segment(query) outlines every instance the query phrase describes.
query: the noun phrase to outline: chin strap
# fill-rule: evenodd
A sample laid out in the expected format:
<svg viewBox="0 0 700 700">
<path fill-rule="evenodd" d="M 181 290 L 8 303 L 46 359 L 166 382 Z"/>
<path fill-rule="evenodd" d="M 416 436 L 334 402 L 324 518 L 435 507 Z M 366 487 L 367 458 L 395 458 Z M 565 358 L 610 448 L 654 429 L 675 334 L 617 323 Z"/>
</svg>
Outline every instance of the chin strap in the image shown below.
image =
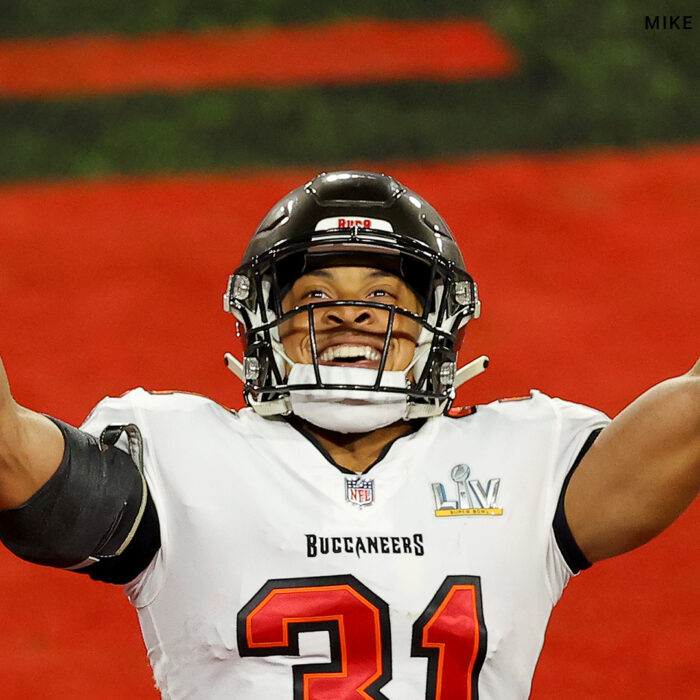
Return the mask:
<svg viewBox="0 0 700 700">
<path fill-rule="evenodd" d="M 489 357 L 482 355 L 456 371 L 453 388 L 456 389 L 467 381 L 481 374 L 489 365 Z"/>
<path fill-rule="evenodd" d="M 285 415 L 291 412 L 291 403 L 289 397 L 283 397 L 275 400 L 267 401 L 257 401 L 249 395 L 248 399 L 252 408 L 260 415 L 266 416 L 281 415 Z M 227 367 L 242 383 L 246 383 L 244 364 L 239 361 L 235 356 L 228 352 L 223 356 Z"/>
<path fill-rule="evenodd" d="M 409 403 L 404 418 L 407 421 L 417 419 L 429 418 L 443 414 L 448 402 L 446 398 L 445 400 L 435 403 Z"/>
<path fill-rule="evenodd" d="M 409 403 L 408 409 L 406 415 L 406 420 L 425 418 L 442 415 L 447 407 L 448 402 L 447 399 L 443 401 L 435 403 Z M 482 355 L 458 370 L 455 375 L 455 381 L 453 387 L 453 391 L 462 384 L 482 373 L 489 366 L 489 357 Z"/>
<path fill-rule="evenodd" d="M 226 352 L 224 356 L 225 363 L 227 367 L 241 382 L 245 383 L 245 376 L 243 363 L 241 363 L 233 354 Z"/>
</svg>

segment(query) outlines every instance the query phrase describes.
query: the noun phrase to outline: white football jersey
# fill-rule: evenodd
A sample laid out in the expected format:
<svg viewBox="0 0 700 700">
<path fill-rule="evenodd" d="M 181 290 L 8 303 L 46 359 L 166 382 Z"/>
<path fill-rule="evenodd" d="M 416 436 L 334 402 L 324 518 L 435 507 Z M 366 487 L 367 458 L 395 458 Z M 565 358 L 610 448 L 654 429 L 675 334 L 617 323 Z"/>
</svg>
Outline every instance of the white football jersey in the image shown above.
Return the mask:
<svg viewBox="0 0 700 700">
<path fill-rule="evenodd" d="M 430 418 L 418 431 L 395 441 L 375 465 L 360 476 L 336 467 L 314 443 L 281 418 L 264 419 L 247 408 L 235 413 L 205 398 L 186 394 L 152 394 L 138 388 L 122 397 L 102 400 L 82 428 L 97 437 L 106 425 L 135 423 L 143 433 L 146 478 L 160 518 L 162 547 L 149 567 L 125 589 L 138 614 L 156 682 L 164 698 L 215 700 L 426 700 L 513 700 L 527 698 L 550 614 L 571 574 L 553 535 L 552 522 L 564 478 L 591 432 L 609 423 L 601 412 L 534 392 L 529 399 L 480 405 L 470 416 Z"/>
</svg>

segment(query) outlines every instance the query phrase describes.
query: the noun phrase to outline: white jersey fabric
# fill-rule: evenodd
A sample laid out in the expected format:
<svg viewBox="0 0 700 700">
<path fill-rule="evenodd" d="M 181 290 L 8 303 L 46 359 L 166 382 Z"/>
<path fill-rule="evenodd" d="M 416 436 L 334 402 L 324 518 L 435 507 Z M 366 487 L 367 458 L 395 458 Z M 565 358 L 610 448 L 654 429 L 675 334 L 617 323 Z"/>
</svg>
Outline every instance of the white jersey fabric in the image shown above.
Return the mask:
<svg viewBox="0 0 700 700">
<path fill-rule="evenodd" d="M 529 399 L 480 405 L 470 416 L 430 418 L 417 432 L 399 439 L 359 481 L 331 463 L 319 448 L 283 419 L 264 419 L 247 408 L 235 413 L 207 399 L 189 394 L 152 394 L 138 388 L 119 398 L 105 398 L 93 411 L 82 428 L 97 437 L 108 424 L 137 424 L 143 436 L 146 478 L 159 515 L 162 547 L 149 567 L 125 589 L 137 611 L 157 686 L 165 699 L 240 700 L 352 700 L 366 698 L 397 700 L 452 699 L 513 700 L 526 698 L 551 612 L 571 574 L 553 536 L 552 521 L 563 482 L 589 434 L 610 420 L 600 412 L 533 391 Z"/>
</svg>

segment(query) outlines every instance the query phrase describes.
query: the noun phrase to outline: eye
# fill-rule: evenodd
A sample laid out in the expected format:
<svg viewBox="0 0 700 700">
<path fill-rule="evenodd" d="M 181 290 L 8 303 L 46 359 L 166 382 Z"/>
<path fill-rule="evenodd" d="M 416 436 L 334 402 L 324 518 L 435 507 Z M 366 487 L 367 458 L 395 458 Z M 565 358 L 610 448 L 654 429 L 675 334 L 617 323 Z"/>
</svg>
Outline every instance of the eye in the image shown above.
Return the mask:
<svg viewBox="0 0 700 700">
<path fill-rule="evenodd" d="M 384 288 L 380 288 L 370 292 L 368 296 L 371 297 L 381 297 L 379 298 L 388 297 L 394 297 L 394 294 L 390 291 Z"/>
<path fill-rule="evenodd" d="M 318 289 L 314 289 L 306 292 L 302 295 L 302 298 L 315 298 L 320 299 L 325 298 L 329 298 L 327 293 L 322 290 Z"/>
</svg>

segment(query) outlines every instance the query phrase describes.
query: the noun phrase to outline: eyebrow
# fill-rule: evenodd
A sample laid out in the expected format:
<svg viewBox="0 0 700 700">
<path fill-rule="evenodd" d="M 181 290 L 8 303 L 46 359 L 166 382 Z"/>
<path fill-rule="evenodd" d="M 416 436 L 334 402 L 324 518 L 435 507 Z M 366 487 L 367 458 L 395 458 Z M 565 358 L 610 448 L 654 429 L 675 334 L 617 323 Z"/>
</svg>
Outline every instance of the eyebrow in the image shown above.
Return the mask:
<svg viewBox="0 0 700 700">
<path fill-rule="evenodd" d="M 381 270 L 375 269 L 366 276 L 371 279 L 383 277 L 390 277 L 394 278 L 397 276 L 391 273 Z M 323 269 L 314 270 L 307 273 L 308 275 L 322 277 L 326 279 L 330 279 L 334 276 L 329 270 L 321 268 Z"/>
</svg>

